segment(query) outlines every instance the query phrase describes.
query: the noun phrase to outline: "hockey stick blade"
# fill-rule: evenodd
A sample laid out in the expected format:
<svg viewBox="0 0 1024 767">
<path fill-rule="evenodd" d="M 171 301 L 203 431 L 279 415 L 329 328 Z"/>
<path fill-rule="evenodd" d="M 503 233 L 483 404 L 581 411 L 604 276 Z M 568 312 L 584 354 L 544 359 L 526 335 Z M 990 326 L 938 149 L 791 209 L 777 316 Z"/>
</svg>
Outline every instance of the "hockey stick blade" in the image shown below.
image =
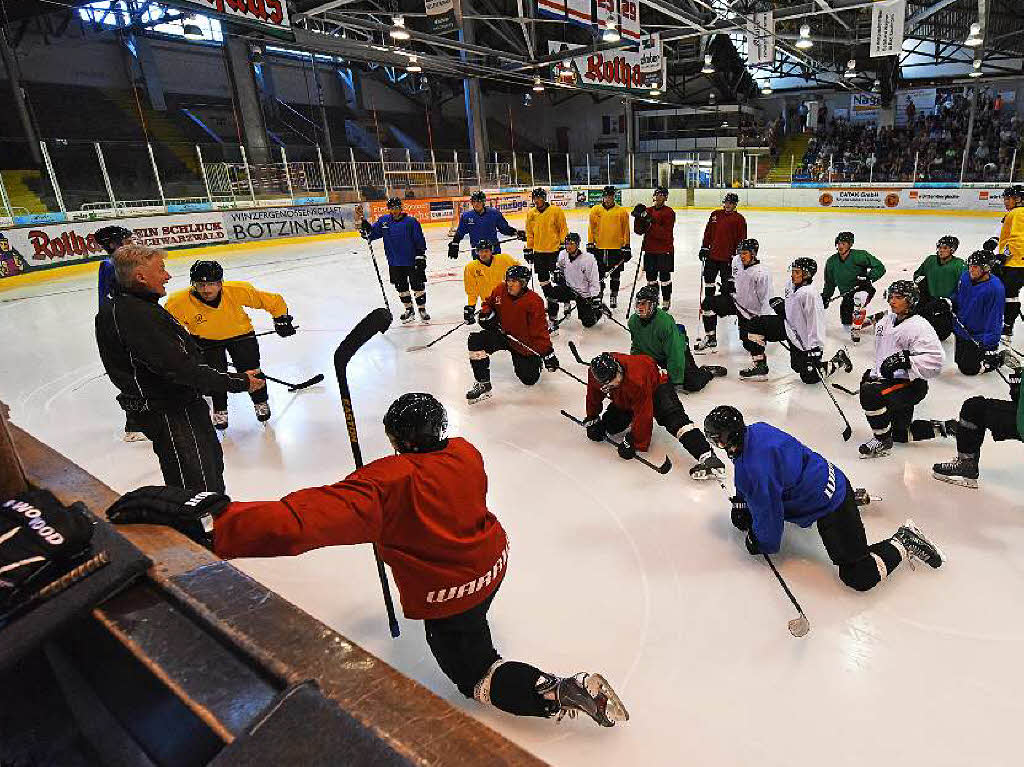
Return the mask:
<svg viewBox="0 0 1024 767">
<path fill-rule="evenodd" d="M 764 559 L 765 559 L 782 588 L 792 604 L 798 610 L 798 617 L 788 621 L 788 630 L 795 637 L 802 637 L 808 634 L 810 630 L 810 623 L 789 587 L 779 572 L 771 558 L 768 554 L 761 553 Z"/>
<path fill-rule="evenodd" d="M 858 396 L 860 391 L 853 390 L 846 387 L 840 384 L 832 382 L 832 387 L 849 395 L 854 396 Z"/>
<path fill-rule="evenodd" d="M 334 355 L 335 369 L 343 369 L 359 348 L 365 344 L 374 334 L 386 332 L 393 320 L 393 316 L 387 308 L 379 307 L 368 314 L 354 327 L 342 341 L 337 348 Z"/>
<path fill-rule="evenodd" d="M 466 323 L 459 323 L 437 338 L 427 343 L 428 344 L 415 345 L 407 347 L 406 351 L 410 352 L 422 350 L 429 348 L 438 342 L 457 330 Z"/>
<path fill-rule="evenodd" d="M 577 362 L 585 366 L 589 367 L 589 364 L 581 357 L 574 341 L 569 341 L 568 346 L 572 354 Z"/>
<path fill-rule="evenodd" d="M 654 470 L 660 474 L 664 475 L 670 472 L 672 468 L 672 464 L 671 459 L 667 456 L 661 465 L 657 465 L 636 453 L 633 459 Z M 584 421 L 563 410 L 560 410 L 561 414 L 578 425 L 583 427 Z M 614 440 L 606 435 L 603 440 L 617 447 L 622 443 Z"/>
<path fill-rule="evenodd" d="M 261 372 L 256 377 L 286 386 L 289 392 L 293 392 L 301 390 L 317 384 L 323 381 L 325 377 L 322 373 L 316 375 L 305 381 L 298 383 L 293 383 L 267 375 Z"/>
</svg>

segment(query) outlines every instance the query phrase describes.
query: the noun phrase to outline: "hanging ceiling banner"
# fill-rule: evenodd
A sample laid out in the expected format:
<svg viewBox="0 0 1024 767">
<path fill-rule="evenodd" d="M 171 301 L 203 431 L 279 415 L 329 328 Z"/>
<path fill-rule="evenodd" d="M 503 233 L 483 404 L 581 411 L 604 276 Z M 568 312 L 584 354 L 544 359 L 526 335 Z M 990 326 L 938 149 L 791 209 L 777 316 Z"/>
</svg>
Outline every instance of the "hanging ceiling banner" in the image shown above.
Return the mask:
<svg viewBox="0 0 1024 767">
<path fill-rule="evenodd" d="M 877 0 L 872 6 L 870 56 L 875 57 L 897 55 L 901 54 L 904 36 L 904 23 L 906 12 L 906 0 Z"/>
<path fill-rule="evenodd" d="M 623 39 L 630 42 L 639 42 L 641 36 L 639 0 L 620 0 L 619 4 L 620 24 L 620 33 Z"/>
<path fill-rule="evenodd" d="M 568 21 L 585 26 L 592 27 L 594 23 L 591 4 L 591 0 L 566 0 L 566 6 Z"/>
<path fill-rule="evenodd" d="M 214 14 L 229 18 L 234 21 L 279 29 L 290 30 L 290 23 L 285 0 L 173 0 L 173 6 L 205 14 Z"/>
<path fill-rule="evenodd" d="M 565 20 L 566 16 L 566 0 L 537 0 L 536 7 L 538 14 L 550 18 Z"/>
<path fill-rule="evenodd" d="M 775 23 L 772 11 L 754 13 L 749 21 L 746 35 L 747 41 L 747 51 L 748 65 L 769 65 L 773 63 L 775 56 Z"/>
<path fill-rule="evenodd" d="M 581 49 L 585 46 L 573 45 L 558 41 L 549 41 L 548 46 L 549 53 L 563 53 L 569 69 L 560 68 L 554 75 L 565 84 L 583 85 L 618 90 L 647 90 L 653 87 L 664 88 L 665 78 L 664 58 L 660 35 L 641 38 L 639 50 L 621 49 L 610 51 L 575 54 L 573 49 Z"/>
<path fill-rule="evenodd" d="M 459 27 L 455 12 L 454 0 L 425 0 L 425 7 L 427 27 L 427 33 L 437 35 L 445 35 L 456 31 Z"/>
<path fill-rule="evenodd" d="M 604 28 L 608 19 L 616 23 L 616 29 L 618 20 L 617 13 L 618 0 L 596 0 L 596 11 L 595 18 L 598 25 Z"/>
</svg>

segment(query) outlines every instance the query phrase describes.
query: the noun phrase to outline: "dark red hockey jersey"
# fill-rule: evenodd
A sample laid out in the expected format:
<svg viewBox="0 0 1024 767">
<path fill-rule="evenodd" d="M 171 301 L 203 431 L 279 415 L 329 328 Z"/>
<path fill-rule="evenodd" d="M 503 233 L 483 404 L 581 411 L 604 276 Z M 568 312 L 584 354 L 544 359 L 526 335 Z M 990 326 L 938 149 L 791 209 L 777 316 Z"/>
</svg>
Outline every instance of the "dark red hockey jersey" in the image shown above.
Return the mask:
<svg viewBox="0 0 1024 767">
<path fill-rule="evenodd" d="M 747 238 L 747 228 L 745 218 L 737 211 L 727 212 L 722 208 L 711 213 L 703 237 L 702 246 L 711 249 L 711 260 L 721 262 L 731 262 L 737 251 L 738 245 L 742 240 Z"/>
<path fill-rule="evenodd" d="M 533 356 L 534 351 L 543 357 L 552 351 L 544 300 L 534 291 L 525 288 L 516 298 L 509 295 L 506 283 L 501 281 L 481 305 L 480 316 L 484 317 L 493 311 L 497 312 L 502 330 L 528 346 L 532 351 L 510 340 L 510 347 L 513 352 L 525 356 Z"/>
<path fill-rule="evenodd" d="M 666 205 L 659 207 L 649 206 L 646 211 L 650 218 L 650 225 L 646 232 L 639 230 L 640 218 L 635 219 L 634 228 L 635 233 L 644 235 L 642 249 L 645 253 L 668 254 L 674 254 L 674 237 L 675 211 Z"/>
<path fill-rule="evenodd" d="M 603 400 L 608 397 L 618 409 L 632 412 L 631 442 L 638 451 L 649 449 L 653 426 L 653 395 L 658 386 L 668 381 L 668 375 L 647 355 L 630 355 L 612 352 L 612 356 L 618 360 L 625 370 L 622 383 L 608 394 L 602 391 L 598 382 L 592 374 L 588 375 L 586 406 L 587 420 L 593 419 L 601 413 Z"/>
</svg>

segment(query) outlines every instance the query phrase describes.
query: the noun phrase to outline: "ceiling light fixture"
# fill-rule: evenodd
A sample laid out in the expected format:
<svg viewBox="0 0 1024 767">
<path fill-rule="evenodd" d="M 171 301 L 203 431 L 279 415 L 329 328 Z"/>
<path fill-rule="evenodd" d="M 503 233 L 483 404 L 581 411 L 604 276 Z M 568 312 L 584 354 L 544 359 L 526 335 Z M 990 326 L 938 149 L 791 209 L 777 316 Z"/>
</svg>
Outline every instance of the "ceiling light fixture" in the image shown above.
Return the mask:
<svg viewBox="0 0 1024 767">
<path fill-rule="evenodd" d="M 400 40 L 407 40 L 411 37 L 409 32 L 405 27 L 405 21 L 403 16 L 393 16 L 393 26 L 390 31 L 390 35 L 393 39 Z"/>
<path fill-rule="evenodd" d="M 881 84 L 879 79 L 875 79 L 871 89 L 871 93 L 880 93 L 881 89 Z"/>
<path fill-rule="evenodd" d="M 765 81 L 761 89 L 761 94 L 767 96 L 772 94 L 773 90 L 770 84 L 770 81 Z"/>
<path fill-rule="evenodd" d="M 964 44 L 968 46 L 974 47 L 982 44 L 983 40 L 981 34 L 981 24 L 976 22 L 971 24 L 969 34 Z"/>
<path fill-rule="evenodd" d="M 195 40 L 199 39 L 203 39 L 204 35 L 202 30 L 194 18 L 190 18 L 183 23 L 183 36 L 187 39 Z"/>
<path fill-rule="evenodd" d="M 649 94 L 652 96 L 656 97 L 660 96 L 662 92 L 661 92 L 660 88 L 659 88 L 655 86 L 650 89 Z"/>
<path fill-rule="evenodd" d="M 543 85 L 539 76 L 534 78 L 534 83 L 532 89 L 535 92 L 543 92 L 545 89 Z"/>
<path fill-rule="evenodd" d="M 604 30 L 602 34 L 602 41 L 606 43 L 612 43 L 619 42 L 621 38 L 616 26 L 614 17 L 611 17 L 606 20 Z"/>
<path fill-rule="evenodd" d="M 407 72 L 413 73 L 422 72 L 422 67 L 418 63 L 418 57 L 415 55 L 409 55 L 409 63 L 406 68 Z"/>
<path fill-rule="evenodd" d="M 800 33 L 795 45 L 798 49 L 808 49 L 812 47 L 814 43 L 810 36 L 810 24 L 803 24 L 800 28 Z"/>
<path fill-rule="evenodd" d="M 972 64 L 973 68 L 969 75 L 971 77 L 977 78 L 982 76 L 983 74 L 981 70 L 982 64 L 981 59 L 975 59 Z"/>
<path fill-rule="evenodd" d="M 701 71 L 704 74 L 711 74 L 715 72 L 715 69 L 712 62 L 712 55 L 709 54 L 704 56 L 704 63 L 703 67 Z"/>
<path fill-rule="evenodd" d="M 846 79 L 853 79 L 857 76 L 856 73 L 856 62 L 854 59 L 850 59 L 847 63 L 847 67 L 843 77 Z"/>
</svg>

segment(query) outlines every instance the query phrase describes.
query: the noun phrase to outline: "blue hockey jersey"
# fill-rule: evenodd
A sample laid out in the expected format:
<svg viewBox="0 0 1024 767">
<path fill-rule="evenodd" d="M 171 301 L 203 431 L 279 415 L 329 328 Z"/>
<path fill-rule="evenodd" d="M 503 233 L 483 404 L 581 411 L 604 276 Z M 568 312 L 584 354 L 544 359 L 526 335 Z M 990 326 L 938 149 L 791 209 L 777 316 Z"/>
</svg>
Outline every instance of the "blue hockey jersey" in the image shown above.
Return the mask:
<svg viewBox="0 0 1024 767">
<path fill-rule="evenodd" d="M 102 309 L 106 303 L 110 301 L 117 288 L 116 276 L 112 258 L 107 258 L 100 262 L 98 273 L 98 288 L 99 308 Z"/>
<path fill-rule="evenodd" d="M 426 243 L 420 222 L 413 216 L 406 214 L 399 219 L 394 219 L 391 214 L 383 214 L 369 229 L 368 240 L 382 239 L 387 260 L 391 266 L 413 266 L 416 256 L 426 253 Z"/>
<path fill-rule="evenodd" d="M 766 423 L 758 422 L 747 426 L 743 450 L 734 461 L 736 491 L 747 503 L 752 519 L 753 531 L 762 552 L 770 554 L 779 551 L 783 532 L 783 524 L 787 521 L 805 528 L 838 508 L 845 499 L 848 482 L 844 474 L 820 455 L 790 435 Z"/>
<path fill-rule="evenodd" d="M 1005 297 L 1005 287 L 1000 279 L 993 275 L 987 280 L 976 284 L 971 281 L 969 272 L 965 270 L 952 297 L 953 306 L 960 324 L 954 323 L 954 332 L 958 337 L 976 340 L 987 350 L 995 349 L 999 343 L 1003 325 Z"/>
<path fill-rule="evenodd" d="M 515 229 L 509 225 L 502 213 L 494 207 L 485 206 L 483 213 L 479 214 L 471 208 L 460 216 L 459 224 L 453 237 L 453 241 L 459 243 L 468 233 L 471 247 L 475 248 L 477 243 L 484 238 L 495 242 L 494 253 L 501 253 L 501 248 L 498 244 L 498 232 L 513 237 L 517 233 Z"/>
</svg>

